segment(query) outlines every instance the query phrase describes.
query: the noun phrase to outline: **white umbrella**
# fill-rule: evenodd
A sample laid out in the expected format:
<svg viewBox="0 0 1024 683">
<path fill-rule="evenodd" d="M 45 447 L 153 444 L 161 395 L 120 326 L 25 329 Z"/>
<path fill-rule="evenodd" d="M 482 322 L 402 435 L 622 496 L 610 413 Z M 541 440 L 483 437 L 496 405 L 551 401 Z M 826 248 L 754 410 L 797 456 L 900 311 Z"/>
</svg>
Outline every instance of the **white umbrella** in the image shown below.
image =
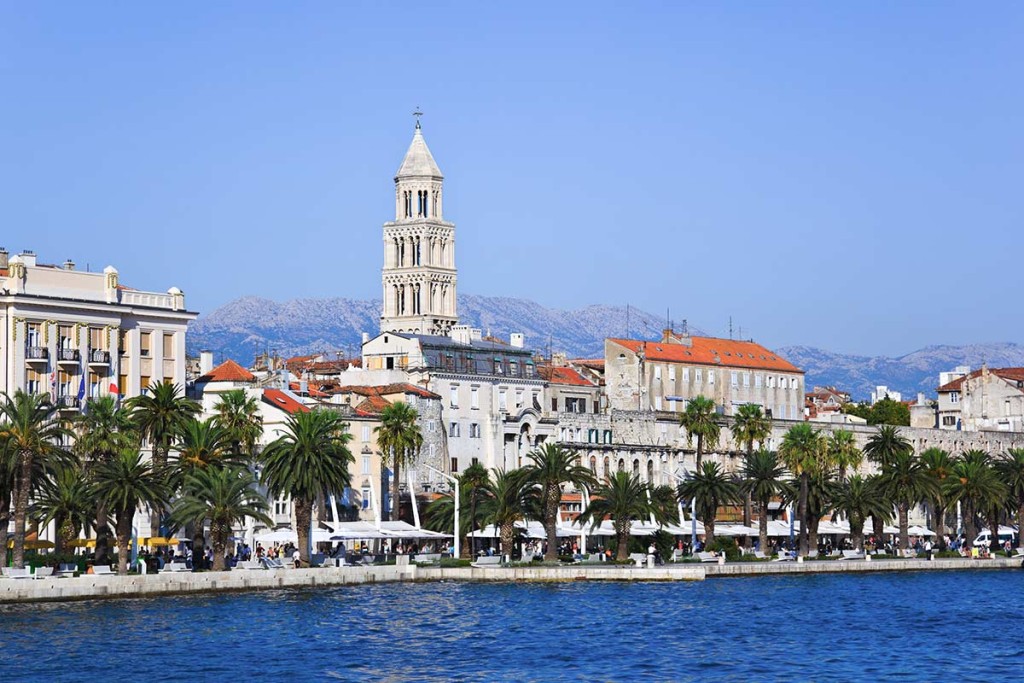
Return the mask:
<svg viewBox="0 0 1024 683">
<path fill-rule="evenodd" d="M 736 537 L 747 536 L 757 536 L 760 532 L 756 529 L 739 524 L 716 524 L 715 531 L 715 535 Z"/>
<path fill-rule="evenodd" d="M 283 529 L 260 534 L 255 536 L 254 541 L 265 544 L 271 543 L 297 542 L 297 535 L 294 531 L 287 529 Z"/>
<path fill-rule="evenodd" d="M 908 535 L 917 536 L 924 536 L 928 537 L 935 536 L 935 532 L 925 527 L 918 525 L 908 527 Z"/>
</svg>

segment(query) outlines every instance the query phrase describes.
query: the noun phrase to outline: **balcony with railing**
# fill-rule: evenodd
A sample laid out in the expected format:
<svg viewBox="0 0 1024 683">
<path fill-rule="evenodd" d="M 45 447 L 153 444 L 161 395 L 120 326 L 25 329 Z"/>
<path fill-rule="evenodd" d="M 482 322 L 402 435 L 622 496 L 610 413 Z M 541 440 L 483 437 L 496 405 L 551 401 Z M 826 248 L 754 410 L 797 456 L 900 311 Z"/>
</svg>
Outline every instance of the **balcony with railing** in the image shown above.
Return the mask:
<svg viewBox="0 0 1024 683">
<path fill-rule="evenodd" d="M 81 407 L 81 402 L 76 396 L 68 395 L 61 395 L 57 397 L 57 405 L 60 411 L 70 411 L 77 410 Z"/>
<path fill-rule="evenodd" d="M 110 362 L 110 352 L 102 349 L 93 349 L 89 351 L 88 362 L 90 366 L 109 366 Z"/>
<path fill-rule="evenodd" d="M 78 364 L 80 361 L 80 353 L 78 349 L 66 348 L 59 348 L 57 351 L 57 361 L 61 364 Z"/>
<path fill-rule="evenodd" d="M 25 356 L 27 362 L 46 362 L 49 357 L 48 348 L 39 346 L 27 346 Z"/>
</svg>

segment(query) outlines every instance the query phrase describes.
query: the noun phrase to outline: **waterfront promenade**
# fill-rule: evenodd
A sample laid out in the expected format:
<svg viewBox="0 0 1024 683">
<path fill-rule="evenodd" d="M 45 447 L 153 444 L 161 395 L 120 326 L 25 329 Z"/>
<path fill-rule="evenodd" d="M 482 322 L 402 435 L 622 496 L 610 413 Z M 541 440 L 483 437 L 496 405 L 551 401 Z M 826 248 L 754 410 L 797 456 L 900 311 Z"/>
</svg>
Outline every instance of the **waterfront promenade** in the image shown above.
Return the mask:
<svg viewBox="0 0 1024 683">
<path fill-rule="evenodd" d="M 0 603 L 46 602 L 114 598 L 133 598 L 196 593 L 233 592 L 400 582 L 500 582 L 523 583 L 562 582 L 653 582 L 700 581 L 706 578 L 798 574 L 1014 569 L 1022 568 L 1021 559 L 998 558 L 989 560 L 948 559 L 924 560 L 828 561 L 793 563 L 678 564 L 646 568 L 586 565 L 479 568 L 468 567 L 450 568 L 387 565 L 383 566 L 188 573 L 166 573 L 155 575 L 103 576 L 85 575 L 78 577 L 35 580 L 0 580 Z"/>
</svg>

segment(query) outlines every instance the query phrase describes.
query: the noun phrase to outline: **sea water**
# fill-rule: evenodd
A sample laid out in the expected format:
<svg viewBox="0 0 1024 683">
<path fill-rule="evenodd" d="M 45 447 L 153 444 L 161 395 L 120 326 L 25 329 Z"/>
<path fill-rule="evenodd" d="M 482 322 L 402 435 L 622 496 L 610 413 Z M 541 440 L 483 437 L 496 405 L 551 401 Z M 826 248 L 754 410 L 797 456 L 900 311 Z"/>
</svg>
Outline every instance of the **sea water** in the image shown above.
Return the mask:
<svg viewBox="0 0 1024 683">
<path fill-rule="evenodd" d="M 244 681 L 248 680 L 531 681 L 743 681 L 1020 680 L 1024 674 L 1024 572 L 1006 570 L 727 578 L 688 583 L 584 583 L 544 584 L 441 583 L 365 585 L 334 588 L 0 607 L 0 679 L 7 681 Z"/>
</svg>

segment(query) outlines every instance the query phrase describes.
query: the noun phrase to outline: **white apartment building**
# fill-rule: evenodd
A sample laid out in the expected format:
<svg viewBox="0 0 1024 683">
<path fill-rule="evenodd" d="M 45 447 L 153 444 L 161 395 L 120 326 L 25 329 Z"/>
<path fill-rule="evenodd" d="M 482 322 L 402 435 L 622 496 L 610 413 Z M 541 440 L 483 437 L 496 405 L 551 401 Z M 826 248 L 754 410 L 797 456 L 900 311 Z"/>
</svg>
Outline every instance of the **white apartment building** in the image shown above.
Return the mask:
<svg viewBox="0 0 1024 683">
<path fill-rule="evenodd" d="M 185 385 L 185 338 L 188 322 L 198 315 L 185 309 L 184 293 L 172 286 L 166 293 L 139 291 L 120 284 L 118 271 L 110 265 L 100 273 L 78 271 L 70 260 L 60 266 L 39 264 L 35 254 L 27 251 L 12 257 L 0 248 L 0 311 L 3 333 L 2 344 L 4 362 L 0 366 L 0 388 L 9 394 L 19 390 L 48 394 L 68 412 L 78 410 L 84 399 L 112 394 L 127 398 L 140 394 L 150 383 L 162 380 Z"/>
</svg>

